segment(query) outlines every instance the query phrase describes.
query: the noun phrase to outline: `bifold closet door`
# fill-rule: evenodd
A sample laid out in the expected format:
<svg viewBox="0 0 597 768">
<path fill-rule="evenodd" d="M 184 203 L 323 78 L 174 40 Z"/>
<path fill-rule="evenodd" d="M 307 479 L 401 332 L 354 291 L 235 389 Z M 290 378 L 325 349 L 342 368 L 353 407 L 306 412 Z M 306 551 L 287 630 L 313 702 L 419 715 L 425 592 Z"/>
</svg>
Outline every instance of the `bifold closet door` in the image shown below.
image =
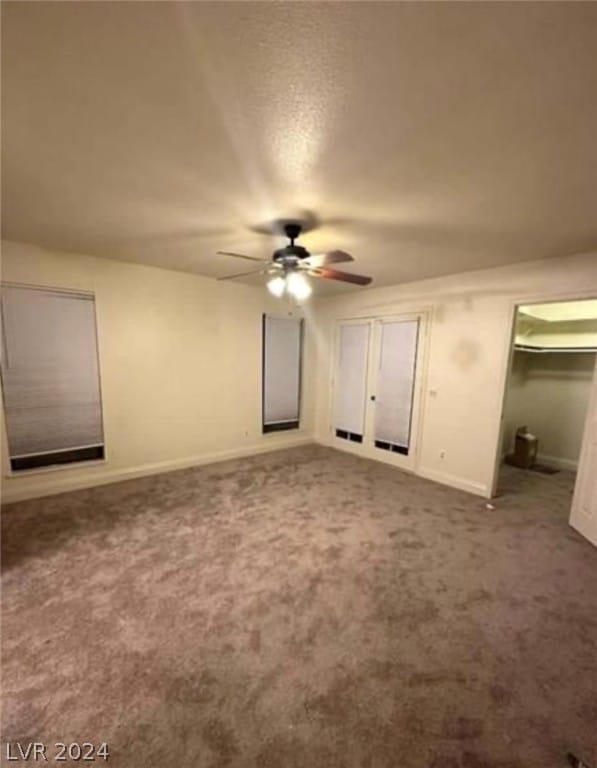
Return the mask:
<svg viewBox="0 0 597 768">
<path fill-rule="evenodd" d="M 410 445 L 419 323 L 417 319 L 403 321 L 385 321 L 378 324 L 378 332 L 381 336 L 379 340 L 379 363 L 376 377 L 375 396 L 374 443 L 376 448 L 408 455 Z"/>
<path fill-rule="evenodd" d="M 362 443 L 365 429 L 365 420 L 368 358 L 370 325 L 367 321 L 361 324 L 345 324 L 340 326 L 339 333 L 334 392 L 334 420 L 333 425 L 335 436 L 353 442 Z"/>
</svg>

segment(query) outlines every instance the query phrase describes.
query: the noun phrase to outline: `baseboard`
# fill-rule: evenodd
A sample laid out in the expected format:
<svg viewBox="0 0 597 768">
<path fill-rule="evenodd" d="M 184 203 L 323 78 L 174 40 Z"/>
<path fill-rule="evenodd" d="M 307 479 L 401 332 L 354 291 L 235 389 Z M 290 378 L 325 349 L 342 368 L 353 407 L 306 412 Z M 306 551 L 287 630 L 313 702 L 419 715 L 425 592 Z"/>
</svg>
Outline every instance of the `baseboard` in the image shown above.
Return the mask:
<svg viewBox="0 0 597 768">
<path fill-rule="evenodd" d="M 574 471 L 578 471 L 578 462 L 573 460 L 548 455 L 539 453 L 537 456 L 538 463 L 544 464 L 559 469 Z"/>
<path fill-rule="evenodd" d="M 537 454 L 537 462 L 543 464 L 559 469 L 574 471 L 578 471 L 578 462 L 573 460 L 562 458 L 540 453 Z M 502 455 L 502 462 L 504 462 L 506 458 L 512 452 L 507 452 Z"/>
<path fill-rule="evenodd" d="M 66 478 L 58 476 L 61 470 L 45 473 L 42 480 L 41 474 L 29 475 L 31 486 L 10 488 L 11 482 L 23 483 L 25 476 L 4 478 L 1 503 L 5 504 L 103 485 L 203 465 L 316 443 L 338 449 L 330 441 L 319 436 L 302 435 L 280 439 L 271 440 L 267 438 L 260 443 L 227 450 L 149 464 L 127 469 L 110 470 L 107 462 L 105 471 L 83 474 Z M 420 477 L 486 498 L 491 496 L 487 486 L 445 473 L 419 468 L 414 473 Z M 553 457 L 539 456 L 540 461 L 551 464 L 556 461 Z M 567 468 L 576 468 L 576 464 L 569 462 Z M 64 470 L 73 472 L 72 467 Z"/>
<path fill-rule="evenodd" d="M 109 470 L 109 463 L 105 463 L 106 471 L 83 474 L 67 478 L 58 476 L 61 470 L 45 473 L 42 480 L 41 474 L 29 475 L 32 486 L 9 488 L 11 482 L 25 482 L 25 476 L 16 477 L 10 476 L 3 479 L 2 504 L 10 503 L 119 482 L 136 478 L 204 465 L 312 444 L 314 440 L 309 434 L 281 439 L 273 439 L 269 436 L 257 444 L 194 456 L 143 465 L 127 469 Z M 71 466 L 63 471 L 74 471 Z"/>
<path fill-rule="evenodd" d="M 485 498 L 491 498 L 491 492 L 487 485 L 470 481 L 464 478 L 446 473 L 439 472 L 418 467 L 420 468 L 408 469 L 397 468 L 401 471 L 410 473 L 441 484 L 445 485 Z M 354 455 L 358 455 L 347 447 L 346 449 L 340 448 L 328 437 L 319 435 L 314 438 L 314 442 L 338 450 L 343 450 Z M 370 460 L 378 460 L 368 456 L 363 458 Z M 379 459 L 380 463 L 386 463 Z"/>
<path fill-rule="evenodd" d="M 417 475 L 426 479 L 464 491 L 487 499 L 491 498 L 491 491 L 487 485 L 468 480 L 464 478 L 446 473 L 436 471 L 423 468 L 419 468 L 416 472 Z"/>
</svg>

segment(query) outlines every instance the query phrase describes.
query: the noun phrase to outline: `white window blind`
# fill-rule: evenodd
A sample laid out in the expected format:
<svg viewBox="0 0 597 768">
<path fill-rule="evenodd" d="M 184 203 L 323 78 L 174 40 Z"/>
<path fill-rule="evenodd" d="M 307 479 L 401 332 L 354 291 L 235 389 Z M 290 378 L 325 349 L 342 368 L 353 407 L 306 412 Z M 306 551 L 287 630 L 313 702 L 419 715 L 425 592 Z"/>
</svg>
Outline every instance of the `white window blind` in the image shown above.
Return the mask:
<svg viewBox="0 0 597 768">
<path fill-rule="evenodd" d="M 362 441 L 364 430 L 367 382 L 367 368 L 369 341 L 369 323 L 361 324 L 348 324 L 340 326 L 338 356 L 336 366 L 335 384 L 334 388 L 335 396 L 334 428 L 337 436 Z"/>
<path fill-rule="evenodd" d="M 299 427 L 300 414 L 301 352 L 302 320 L 295 318 L 264 315 L 263 322 L 263 431 L 266 432 Z"/>
<path fill-rule="evenodd" d="M 418 331 L 418 321 L 383 322 L 379 365 L 376 388 L 375 429 L 375 441 L 403 449 L 408 452 L 410 437 Z M 389 447 L 381 445 L 377 447 Z"/>
<path fill-rule="evenodd" d="M 5 285 L 2 289 L 1 302 L 3 330 L 2 380 L 8 440 L 12 469 L 23 469 L 103 457 L 103 435 L 97 352 L 94 299 L 93 295 Z"/>
</svg>

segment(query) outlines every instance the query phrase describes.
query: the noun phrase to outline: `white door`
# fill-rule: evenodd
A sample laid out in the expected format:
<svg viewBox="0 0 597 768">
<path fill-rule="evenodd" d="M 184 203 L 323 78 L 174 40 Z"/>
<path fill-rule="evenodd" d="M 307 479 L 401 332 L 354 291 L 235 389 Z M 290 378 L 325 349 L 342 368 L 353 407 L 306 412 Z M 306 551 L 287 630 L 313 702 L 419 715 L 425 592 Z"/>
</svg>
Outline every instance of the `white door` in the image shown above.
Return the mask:
<svg viewBox="0 0 597 768">
<path fill-rule="evenodd" d="M 593 544 L 597 547 L 597 365 L 593 379 L 592 392 L 586 421 L 577 477 L 570 519 L 570 524 Z"/>
<path fill-rule="evenodd" d="M 415 388 L 415 379 L 418 347 L 419 319 L 390 319 L 376 322 L 377 349 L 376 354 L 377 364 L 372 383 L 374 394 L 373 445 L 375 449 L 407 456 L 411 453 L 412 424 L 414 412 Z"/>
<path fill-rule="evenodd" d="M 366 320 L 359 322 L 347 322 L 340 325 L 338 330 L 336 356 L 336 368 L 334 378 L 334 412 L 332 426 L 334 435 L 337 439 L 363 445 L 365 427 L 370 330 L 370 322 Z"/>
<path fill-rule="evenodd" d="M 334 444 L 339 448 L 409 469 L 414 469 L 415 460 L 421 353 L 421 327 L 425 320 L 419 315 L 404 316 L 344 321 L 339 324 L 337 332 L 334 384 L 334 404 L 331 428 Z"/>
</svg>

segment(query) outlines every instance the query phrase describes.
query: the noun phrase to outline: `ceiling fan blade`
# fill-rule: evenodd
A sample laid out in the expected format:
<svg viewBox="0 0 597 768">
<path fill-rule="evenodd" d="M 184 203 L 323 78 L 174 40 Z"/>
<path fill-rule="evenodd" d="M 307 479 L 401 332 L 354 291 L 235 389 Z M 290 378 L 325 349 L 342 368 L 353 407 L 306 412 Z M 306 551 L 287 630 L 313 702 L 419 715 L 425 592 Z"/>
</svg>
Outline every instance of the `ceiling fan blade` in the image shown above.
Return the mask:
<svg viewBox="0 0 597 768">
<path fill-rule="evenodd" d="M 217 255 L 224 255 L 243 259 L 253 261 L 260 262 L 264 263 L 268 261 L 267 259 L 260 258 L 234 252 L 217 251 Z"/>
<path fill-rule="evenodd" d="M 327 253 L 310 255 L 303 263 L 305 263 L 311 267 L 317 268 L 326 266 L 330 264 L 354 261 L 353 257 L 349 254 L 340 250 L 336 250 Z"/>
<path fill-rule="evenodd" d="M 351 283 L 359 285 L 369 285 L 372 281 L 371 277 L 364 276 L 351 273 L 347 273 L 332 269 L 323 267 L 323 268 L 308 269 L 308 274 L 314 276 Z"/>
<path fill-rule="evenodd" d="M 270 272 L 271 270 L 270 266 L 255 269 L 245 272 L 232 274 L 217 278 L 218 281 L 228 280 L 242 277 L 247 276 L 259 274 L 264 274 Z"/>
</svg>

